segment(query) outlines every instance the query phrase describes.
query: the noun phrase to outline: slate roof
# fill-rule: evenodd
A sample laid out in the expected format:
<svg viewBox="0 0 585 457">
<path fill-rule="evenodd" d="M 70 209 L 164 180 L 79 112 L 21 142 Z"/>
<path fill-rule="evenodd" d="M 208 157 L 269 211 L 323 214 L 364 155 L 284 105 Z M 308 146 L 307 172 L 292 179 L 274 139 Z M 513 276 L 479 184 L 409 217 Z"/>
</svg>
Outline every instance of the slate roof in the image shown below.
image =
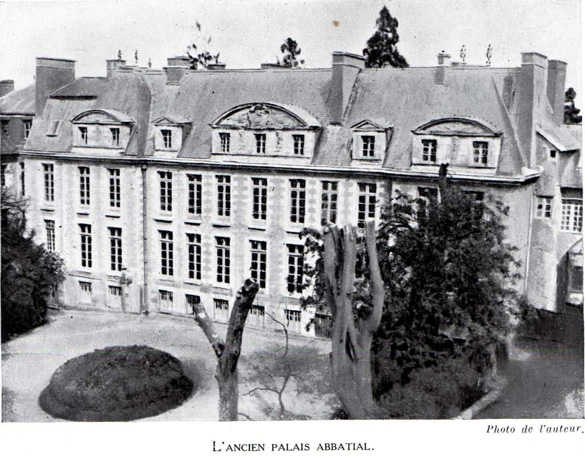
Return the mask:
<svg viewBox="0 0 585 457">
<path fill-rule="evenodd" d="M 0 113 L 11 114 L 16 114 L 35 115 L 35 86 L 31 85 L 23 89 L 13 91 L 0 98 Z"/>
<path fill-rule="evenodd" d="M 70 84 L 50 94 L 52 98 L 69 98 L 82 97 L 80 98 L 92 97 L 96 98 L 101 95 L 108 85 L 108 79 L 104 77 L 82 77 Z"/>
</svg>

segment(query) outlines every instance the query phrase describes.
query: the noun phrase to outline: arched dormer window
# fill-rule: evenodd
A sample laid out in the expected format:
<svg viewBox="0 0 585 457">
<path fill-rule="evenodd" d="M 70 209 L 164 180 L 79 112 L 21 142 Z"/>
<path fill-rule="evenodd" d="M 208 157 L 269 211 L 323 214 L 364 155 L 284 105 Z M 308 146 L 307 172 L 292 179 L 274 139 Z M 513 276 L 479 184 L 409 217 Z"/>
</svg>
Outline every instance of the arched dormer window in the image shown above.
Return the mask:
<svg viewBox="0 0 585 457">
<path fill-rule="evenodd" d="M 413 154 L 412 159 L 413 165 L 438 165 L 442 163 L 448 163 L 454 166 L 477 168 L 495 168 L 499 157 L 502 133 L 494 127 L 482 120 L 454 117 L 433 120 L 422 125 L 413 131 Z"/>
<path fill-rule="evenodd" d="M 125 150 L 128 144 L 133 126 L 135 122 L 133 118 L 123 113 L 112 110 L 89 110 L 79 114 L 72 119 L 73 129 L 73 144 L 74 148 L 93 148 L 104 149 Z"/>
<path fill-rule="evenodd" d="M 304 109 L 294 106 L 270 103 L 250 103 L 234 107 L 217 118 L 211 125 L 213 133 L 212 144 L 212 154 L 254 156 L 259 158 L 272 157 L 288 157 L 300 159 L 312 158 L 317 133 L 321 127 L 320 122 Z"/>
</svg>

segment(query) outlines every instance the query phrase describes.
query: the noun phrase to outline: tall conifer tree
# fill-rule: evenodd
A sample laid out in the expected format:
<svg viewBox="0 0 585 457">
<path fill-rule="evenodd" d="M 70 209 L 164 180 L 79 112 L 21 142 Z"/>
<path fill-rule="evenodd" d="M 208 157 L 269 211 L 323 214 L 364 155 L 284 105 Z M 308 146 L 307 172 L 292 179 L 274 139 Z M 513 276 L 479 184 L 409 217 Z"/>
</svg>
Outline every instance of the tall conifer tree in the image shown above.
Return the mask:
<svg viewBox="0 0 585 457">
<path fill-rule="evenodd" d="M 407 61 L 400 53 L 397 48 L 399 37 L 397 30 L 399 24 L 397 19 L 392 16 L 385 5 L 380 12 L 380 16 L 376 21 L 376 25 L 377 29 L 373 36 L 367 41 L 367 47 L 363 50 L 363 54 L 366 58 L 366 67 L 371 68 L 378 68 L 386 66 L 390 66 L 398 68 L 405 68 L 409 66 Z"/>
</svg>

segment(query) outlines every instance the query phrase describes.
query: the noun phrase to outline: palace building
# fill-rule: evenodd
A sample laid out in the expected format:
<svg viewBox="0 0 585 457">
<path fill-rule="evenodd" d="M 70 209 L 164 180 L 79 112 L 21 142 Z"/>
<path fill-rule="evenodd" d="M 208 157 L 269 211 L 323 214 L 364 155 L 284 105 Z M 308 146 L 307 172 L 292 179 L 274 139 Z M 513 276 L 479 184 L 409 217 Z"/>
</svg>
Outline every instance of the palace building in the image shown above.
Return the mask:
<svg viewBox="0 0 585 457">
<path fill-rule="evenodd" d="M 75 61 L 38 57 L 35 85 L 15 92 L 11 81 L 0 81 L 2 183 L 29 200 L 27 224 L 46 247 L 59 253 L 65 262 L 68 277 L 56 296 L 61 306 L 135 313 L 189 314 L 192 302 L 202 302 L 214 320 L 226 322 L 235 294 L 246 278 L 251 277 L 261 286 L 248 325 L 270 329 L 276 328 L 266 312 L 287 323 L 291 332 L 309 336 L 328 336 L 328 316 L 299 306 L 304 260 L 302 228 L 320 228 L 323 223 L 363 225 L 366 220 L 379 218 L 381 207 L 397 189 L 415 196 L 436 192 L 439 164 L 448 162 L 450 179 L 480 200 L 489 195 L 510 207 L 506 222 L 508 242 L 516 246 L 522 277 L 517 286 L 534 306 L 559 313 L 582 306 L 582 225 L 583 213 L 580 126 L 563 125 L 566 64 L 535 53 L 522 53 L 520 67 L 498 68 L 449 62 L 448 54 L 440 54 L 438 67 L 365 69 L 363 57 L 335 51 L 330 69 L 287 69 L 264 64 L 261 69 L 230 70 L 220 63 L 203 70 L 190 70 L 185 57 L 170 58 L 162 70 L 127 65 L 123 60 L 107 61 L 107 77 L 75 78 Z M 305 328 L 313 318 L 317 325 Z"/>
</svg>

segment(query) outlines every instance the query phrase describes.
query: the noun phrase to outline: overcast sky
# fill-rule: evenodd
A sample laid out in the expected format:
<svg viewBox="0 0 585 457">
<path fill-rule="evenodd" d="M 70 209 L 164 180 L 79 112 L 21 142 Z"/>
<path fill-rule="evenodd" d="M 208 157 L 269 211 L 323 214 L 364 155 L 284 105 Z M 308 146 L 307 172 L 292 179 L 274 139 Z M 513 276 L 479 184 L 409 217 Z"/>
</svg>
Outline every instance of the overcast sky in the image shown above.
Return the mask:
<svg viewBox="0 0 585 457">
<path fill-rule="evenodd" d="M 221 52 L 221 60 L 231 68 L 258 68 L 261 62 L 275 61 L 281 43 L 289 36 L 297 40 L 308 68 L 331 66 L 331 51 L 361 52 L 374 27 L 379 10 L 385 3 L 399 22 L 399 49 L 412 66 L 436 65 L 436 54 L 444 49 L 458 61 L 461 46 L 465 44 L 467 51 L 466 61 L 471 64 L 485 64 L 488 43 L 493 47 L 492 66 L 519 66 L 521 52 L 534 51 L 568 62 L 567 84 L 581 91 L 580 65 L 581 61 L 580 0 L 311 0 L 249 0 L 245 1 L 225 0 L 101 0 L 25 2 L 0 0 L 0 79 L 14 79 L 18 89 L 34 81 L 35 56 L 75 59 L 77 76 L 105 76 L 105 59 L 115 58 L 119 48 L 128 62 L 134 64 L 134 52 L 138 49 L 139 65 L 146 65 L 150 58 L 155 69 L 166 65 L 166 57 L 185 53 L 187 44 L 197 35 L 195 24 L 199 22 L 206 34 L 212 37 L 211 50 Z"/>
</svg>

